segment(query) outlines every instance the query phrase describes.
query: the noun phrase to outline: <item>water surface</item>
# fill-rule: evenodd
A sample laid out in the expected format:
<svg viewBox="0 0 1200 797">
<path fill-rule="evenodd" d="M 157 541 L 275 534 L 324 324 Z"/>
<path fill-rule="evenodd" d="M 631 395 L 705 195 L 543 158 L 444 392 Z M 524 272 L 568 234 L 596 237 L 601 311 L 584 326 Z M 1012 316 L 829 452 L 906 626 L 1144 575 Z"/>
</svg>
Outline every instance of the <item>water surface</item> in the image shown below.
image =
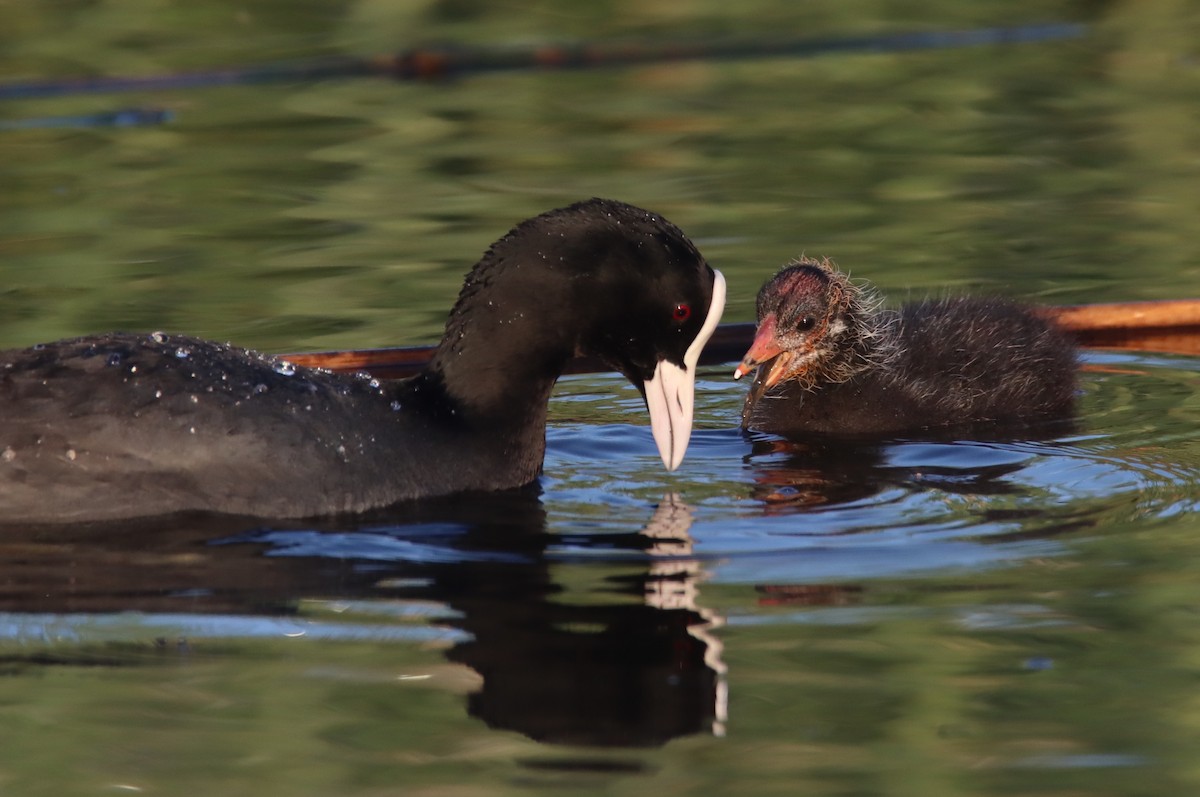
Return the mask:
<svg viewBox="0 0 1200 797">
<path fill-rule="evenodd" d="M 285 524 L 201 516 L 67 529 L 11 529 L 0 542 L 0 789 L 22 795 L 155 794 L 1187 794 L 1196 790 L 1197 570 L 1198 360 L 1170 354 L 1086 353 L 1078 428 L 1034 440 L 899 440 L 873 445 L 797 446 L 737 432 L 742 391 L 724 366 L 702 371 L 696 435 L 678 473 L 663 472 L 636 391 L 613 374 L 563 379 L 552 403 L 545 478 L 530 491 L 418 503 L 353 521 Z M 6 121 L 163 107 L 164 124 L 117 128 L 22 127 L 0 131 L 0 345 L 12 346 L 107 329 L 186 331 L 275 352 L 433 342 L 465 272 L 487 245 L 523 217 L 594 194 L 656 209 L 683 227 L 730 280 L 729 322 L 750 320 L 758 284 L 796 254 L 829 255 L 893 299 L 977 290 L 1061 304 L 1200 295 L 1197 12 L 1171 2 L 1055 3 L 604 3 L 567 10 L 555 3 L 360 3 L 141 5 L 58 1 L 5 8 L 0 78 L 153 73 L 338 54 L 369 55 L 432 41 L 499 43 L 565 38 L 795 32 L 816 36 L 1074 19 L 1090 25 L 1084 40 L 1013 47 L 657 66 L 598 72 L 496 75 L 430 85 L 358 80 L 5 102 Z"/>
</svg>

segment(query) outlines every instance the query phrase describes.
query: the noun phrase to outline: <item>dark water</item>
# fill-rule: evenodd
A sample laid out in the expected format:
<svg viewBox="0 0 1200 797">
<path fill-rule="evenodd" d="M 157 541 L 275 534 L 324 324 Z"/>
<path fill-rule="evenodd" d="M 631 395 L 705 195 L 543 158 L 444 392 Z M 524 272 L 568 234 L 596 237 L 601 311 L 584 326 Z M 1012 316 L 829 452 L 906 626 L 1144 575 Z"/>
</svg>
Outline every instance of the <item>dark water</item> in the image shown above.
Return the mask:
<svg viewBox="0 0 1200 797">
<path fill-rule="evenodd" d="M 700 375 L 696 435 L 678 473 L 663 472 L 635 390 L 610 374 L 563 379 L 554 398 L 545 478 L 529 492 L 425 502 L 349 524 L 277 524 L 203 516 L 62 530 L 10 529 L 0 541 L 0 794 L 288 794 L 1188 794 L 1197 791 L 1200 543 L 1192 513 L 1200 496 L 1200 362 L 1188 356 L 1094 352 L 1085 355 L 1079 428 L 1043 439 L 800 446 L 737 432 L 742 389 L 723 366 Z M 432 85 L 365 80 L 74 97 L 0 104 L 0 121 L 75 117 L 134 107 L 166 109 L 162 124 L 123 127 L 1 126 L 0 146 L 0 346 L 117 328 L 182 330 L 278 352 L 434 341 L 463 274 L 487 244 L 521 218 L 588 195 L 610 195 L 658 210 L 688 231 L 731 284 L 726 321 L 749 321 L 758 283 L 795 254 L 828 255 L 893 298 L 977 289 L 1057 303 L 1198 296 L 1200 276 L 1200 9 L 1177 3 L 716 3 L 458 3 L 10 4 L 0 12 L 0 80 L 87 74 L 143 74 L 340 54 L 371 55 L 421 43 L 780 32 L 819 36 L 1074 19 L 1090 25 L 1083 40 L 1015 47 L 658 66 L 600 72 L 495 75 Z"/>
</svg>

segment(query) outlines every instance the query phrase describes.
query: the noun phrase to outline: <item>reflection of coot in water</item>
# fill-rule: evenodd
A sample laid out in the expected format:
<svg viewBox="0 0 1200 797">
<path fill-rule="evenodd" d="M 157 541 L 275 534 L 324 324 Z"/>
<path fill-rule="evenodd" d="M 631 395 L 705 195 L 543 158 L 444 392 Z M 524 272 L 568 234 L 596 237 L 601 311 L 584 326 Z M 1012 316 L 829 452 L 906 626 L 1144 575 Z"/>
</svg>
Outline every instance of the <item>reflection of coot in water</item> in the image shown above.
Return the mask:
<svg viewBox="0 0 1200 797">
<path fill-rule="evenodd" d="M 662 599 L 664 594 L 686 594 L 691 576 L 681 568 L 682 560 L 669 558 L 666 570 L 657 570 L 652 558 L 642 567 L 623 568 L 626 577 L 606 580 L 601 591 L 584 596 L 563 594 L 565 587 L 553 581 L 545 559 L 531 556 L 525 564 L 462 563 L 438 569 L 430 594 L 463 615 L 453 624 L 473 636 L 447 652 L 448 659 L 467 665 L 482 676 L 482 687 L 469 697 L 469 712 L 495 728 L 516 730 L 536 740 L 559 744 L 636 747 L 660 745 L 676 737 L 709 731 L 721 720 L 716 642 L 705 631 L 711 622 L 685 600 Z M 686 525 L 666 531 L 668 535 L 626 540 L 635 551 L 649 544 L 688 543 Z M 679 512 L 665 501 L 655 519 L 671 514 L 676 522 Z M 495 544 L 496 536 L 470 534 L 478 542 Z"/>
<path fill-rule="evenodd" d="M 679 555 L 657 560 L 645 550 L 687 543 L 687 519 L 674 512 L 664 536 L 600 534 L 590 539 L 577 536 L 573 545 L 617 557 L 598 569 L 607 577 L 582 593 L 578 577 L 597 571 L 591 564 L 557 566 L 545 548 L 562 540 L 547 530 L 545 509 L 534 486 L 526 489 L 410 502 L 355 519 L 329 519 L 318 524 L 279 522 L 266 527 L 258 520 L 213 514 L 122 522 L 101 526 L 66 526 L 51 530 L 14 527 L 0 541 L 0 610 L 15 613 L 94 614 L 104 612 L 273 616 L 292 614 L 303 598 L 379 600 L 388 608 L 396 599 L 445 604 L 454 616 L 439 622 L 471 637 L 444 652 L 447 658 L 474 670 L 483 677 L 466 708 L 490 727 L 515 731 L 544 742 L 633 747 L 659 745 L 678 736 L 711 732 L 719 719 L 719 642 L 706 633 L 714 618 L 692 602 L 657 597 L 685 592 L 692 584 Z"/>
<path fill-rule="evenodd" d="M 559 604 L 549 595 L 511 596 L 485 610 L 478 607 L 479 596 L 461 598 L 450 605 L 468 613 L 458 625 L 476 637 L 448 651 L 448 658 L 471 667 L 483 677 L 482 687 L 469 698 L 469 711 L 493 727 L 517 730 L 538 741 L 595 746 L 657 746 L 677 737 L 705 731 L 713 724 L 718 674 L 706 664 L 707 642 L 689 633 L 689 628 L 705 622 L 696 612 L 683 609 L 664 609 L 632 602 L 642 584 L 626 584 L 624 602 L 615 588 L 609 602 L 589 607 Z"/>
<path fill-rule="evenodd" d="M 752 441 L 752 448 L 747 460 L 752 469 L 753 486 L 751 494 L 769 507 L 838 505 L 869 498 L 886 488 L 882 467 L 882 455 L 879 446 L 857 441 L 832 440 L 815 437 L 809 440 L 786 440 L 762 435 Z"/>
<path fill-rule="evenodd" d="M 853 284 L 828 261 L 804 260 L 781 270 L 761 288 L 757 303 L 758 328 L 754 342 L 735 372 L 739 377 L 758 367 L 743 410 L 743 428 L 789 436 L 820 434 L 844 436 L 910 435 L 914 432 L 982 427 L 1009 430 L 1070 418 L 1074 407 L 1076 352 L 1068 336 L 1034 310 L 1003 299 L 962 297 L 910 303 L 895 311 L 880 309 L 878 300 L 865 288 Z"/>
<path fill-rule="evenodd" d="M 378 590 L 354 588 L 364 597 L 384 595 L 445 604 L 456 616 L 445 623 L 471 637 L 446 651 L 446 658 L 476 671 L 482 682 L 468 698 L 468 711 L 492 728 L 517 731 L 543 743 L 636 747 L 660 745 L 676 737 L 711 731 L 721 723 L 717 641 L 707 633 L 713 619 L 686 597 L 695 573 L 687 572 L 691 510 L 667 498 L 639 534 L 572 535 L 572 547 L 611 552 L 620 562 L 603 568 L 606 579 L 580 595 L 578 584 L 560 583 L 546 546 L 562 542 L 562 535 L 547 532 L 545 510 L 535 486 L 524 490 L 408 502 L 374 514 L 367 528 L 344 526 L 337 537 L 361 533 L 363 550 L 385 550 L 389 536 L 422 544 L 402 561 L 367 561 L 365 571 L 353 566 L 353 554 L 334 546 L 328 555 L 349 571 L 340 578 L 345 586 L 365 580 L 399 585 Z M 277 554 L 319 554 L 322 539 L 309 533 L 276 529 L 241 535 L 235 542 L 271 544 Z"/>
<path fill-rule="evenodd" d="M 991 449 L 966 443 L 945 443 L 932 457 L 934 461 L 897 464 L 889 461 L 892 452 L 901 450 L 898 445 L 855 439 L 837 439 L 819 436 L 790 440 L 762 436 L 754 440 L 748 461 L 753 470 L 753 496 L 769 507 L 780 508 L 840 505 L 865 500 L 891 489 L 898 489 L 904 492 L 937 490 L 949 494 L 976 496 L 1010 495 L 1021 491 L 1011 480 L 1026 464 L 1024 460 L 997 461 L 983 453 Z"/>
</svg>

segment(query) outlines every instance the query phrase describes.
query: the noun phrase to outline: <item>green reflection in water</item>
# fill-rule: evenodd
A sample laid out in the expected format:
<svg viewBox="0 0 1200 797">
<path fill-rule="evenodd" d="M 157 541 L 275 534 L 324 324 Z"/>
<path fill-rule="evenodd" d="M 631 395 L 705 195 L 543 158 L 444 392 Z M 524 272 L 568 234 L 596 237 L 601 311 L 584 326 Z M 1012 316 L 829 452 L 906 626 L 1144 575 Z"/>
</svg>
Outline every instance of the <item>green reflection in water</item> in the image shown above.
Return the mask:
<svg viewBox="0 0 1200 797">
<path fill-rule="evenodd" d="M 977 288 L 1065 303 L 1200 295 L 1197 173 L 1200 13 L 1188 2 L 933 3 L 627 2 L 505 5 L 451 2 L 261 3 L 44 2 L 5 5 L 0 70 L 6 76 L 160 72 L 333 54 L 385 52 L 429 40 L 489 43 L 527 39 L 801 31 L 814 35 L 1084 18 L 1095 34 L 1079 43 L 735 64 L 695 63 L 596 73 L 494 76 L 432 86 L 366 80 L 267 88 L 228 88 L 134 98 L 173 109 L 176 121 L 156 129 L 11 131 L 0 139 L 0 340 L 6 346 L 112 328 L 183 330 L 276 351 L 434 341 L 464 272 L 486 246 L 519 219 L 586 195 L 609 195 L 650 206 L 682 225 L 730 280 L 729 321 L 749 320 L 761 279 L 798 252 L 830 256 L 892 297 Z M 746 584 L 699 581 L 700 602 L 728 622 L 719 632 L 730 688 L 728 735 L 682 737 L 657 750 L 554 749 L 472 719 L 463 705 L 479 676 L 443 658 L 444 643 L 193 638 L 189 653 L 155 647 L 151 629 L 108 644 L 6 639 L 0 661 L 0 791 L 32 795 L 93 794 L 133 786 L 158 794 L 508 794 L 575 791 L 614 794 L 1189 794 L 1197 788 L 1196 650 L 1195 393 L 1190 368 L 1160 371 L 1087 376 L 1088 454 L 1107 453 L 1132 475 L 1106 495 L 1031 488 L 1015 496 L 948 502 L 947 520 L 981 520 L 997 510 L 1043 509 L 1014 529 L 1041 532 L 1046 517 L 1072 524 L 1055 555 L 998 568 L 850 579 L 784 596 Z M 633 527 L 665 476 L 604 469 L 554 476 L 556 490 L 624 480 L 608 504 L 565 498 L 549 507 L 555 534 L 597 523 Z M 700 518 L 761 532 L 738 452 L 695 489 Z M 568 561 L 552 575 L 580 606 L 630 601 L 589 586 L 623 574 Z M 625 387 L 615 402 L 556 403 L 556 421 L 625 423 L 639 399 Z M 5 104 L 6 118 L 109 110 L 105 96 Z M 56 557 L 54 595 L 75 596 L 87 548 Z M 23 577 L 44 540 L 6 546 L 8 571 Z M 703 419 L 726 429 L 737 402 L 722 394 Z M 157 573 L 195 556 L 192 549 L 145 566 Z M 561 395 L 601 391 L 579 382 Z"/>
</svg>

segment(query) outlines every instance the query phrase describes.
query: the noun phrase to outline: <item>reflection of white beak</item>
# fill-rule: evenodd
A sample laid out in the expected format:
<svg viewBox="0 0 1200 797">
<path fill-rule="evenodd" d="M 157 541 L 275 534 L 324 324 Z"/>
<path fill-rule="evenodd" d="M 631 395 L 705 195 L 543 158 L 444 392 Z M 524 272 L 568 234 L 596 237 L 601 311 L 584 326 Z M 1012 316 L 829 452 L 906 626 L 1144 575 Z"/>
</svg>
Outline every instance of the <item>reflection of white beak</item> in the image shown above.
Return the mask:
<svg viewBox="0 0 1200 797">
<path fill-rule="evenodd" d="M 725 280 L 720 271 L 714 270 L 711 303 L 703 326 L 685 353 L 683 367 L 663 360 L 659 360 L 653 376 L 644 384 L 647 407 L 649 411 L 653 436 L 667 470 L 674 470 L 681 464 L 689 442 L 694 412 L 694 387 L 696 367 L 701 352 L 717 327 L 724 309 L 726 290 Z"/>
</svg>

